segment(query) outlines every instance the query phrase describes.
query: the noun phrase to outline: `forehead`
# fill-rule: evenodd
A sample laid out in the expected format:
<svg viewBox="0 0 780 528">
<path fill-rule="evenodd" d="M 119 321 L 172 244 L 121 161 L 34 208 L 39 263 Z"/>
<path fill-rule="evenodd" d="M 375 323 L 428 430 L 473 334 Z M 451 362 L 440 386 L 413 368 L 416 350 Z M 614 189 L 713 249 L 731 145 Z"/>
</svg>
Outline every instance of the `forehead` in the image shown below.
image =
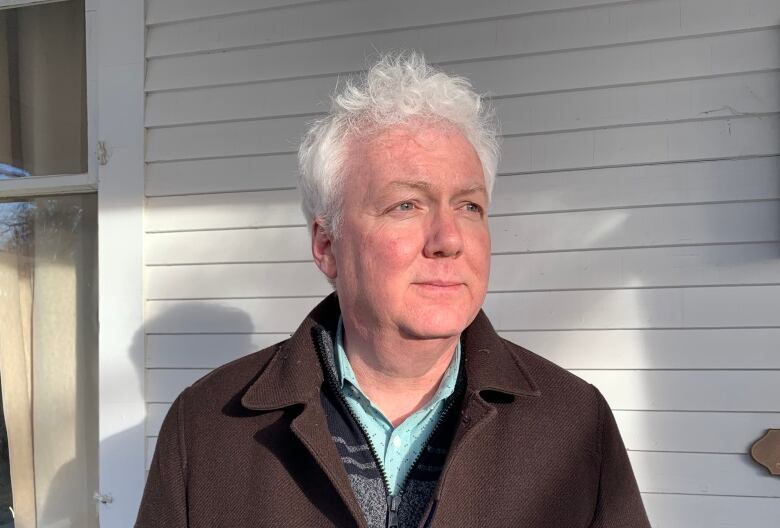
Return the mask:
<svg viewBox="0 0 780 528">
<path fill-rule="evenodd" d="M 446 123 L 432 123 L 414 122 L 406 124 L 380 129 L 360 138 L 355 138 L 351 143 L 349 162 L 354 171 L 353 176 L 369 180 L 368 183 L 381 183 L 392 177 L 420 177 L 446 174 L 451 178 L 469 178 L 484 179 L 481 164 L 475 150 L 463 133 L 453 126 Z"/>
</svg>

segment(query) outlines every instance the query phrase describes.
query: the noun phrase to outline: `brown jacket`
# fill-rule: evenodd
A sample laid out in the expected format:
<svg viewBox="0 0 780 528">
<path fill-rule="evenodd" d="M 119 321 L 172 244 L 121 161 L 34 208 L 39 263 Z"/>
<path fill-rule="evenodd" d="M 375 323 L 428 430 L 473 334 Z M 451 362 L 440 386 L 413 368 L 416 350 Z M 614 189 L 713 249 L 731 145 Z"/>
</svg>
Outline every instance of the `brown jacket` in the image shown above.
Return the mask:
<svg viewBox="0 0 780 528">
<path fill-rule="evenodd" d="M 326 424 L 319 395 L 324 377 L 311 338 L 315 324 L 334 329 L 339 311 L 337 298 L 332 295 L 315 308 L 289 340 L 221 367 L 186 389 L 175 401 L 162 426 L 136 526 L 176 528 L 311 527 L 365 527 L 365 522 Z M 460 421 L 428 515 L 429 527 L 617 528 L 643 528 L 650 527 L 621 438 L 607 403 L 594 387 L 531 352 L 498 337 L 482 311 L 462 335 L 467 385 Z"/>
</svg>

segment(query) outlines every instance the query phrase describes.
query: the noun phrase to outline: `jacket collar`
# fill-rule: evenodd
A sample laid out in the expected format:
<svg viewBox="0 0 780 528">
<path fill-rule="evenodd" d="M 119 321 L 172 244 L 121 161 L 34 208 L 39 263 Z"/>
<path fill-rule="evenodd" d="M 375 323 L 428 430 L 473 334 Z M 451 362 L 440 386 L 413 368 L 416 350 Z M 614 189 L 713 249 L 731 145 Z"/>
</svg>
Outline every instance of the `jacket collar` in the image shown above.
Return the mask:
<svg viewBox="0 0 780 528">
<path fill-rule="evenodd" d="M 318 396 L 324 377 L 316 349 L 327 344 L 317 343 L 318 339 L 331 339 L 331 347 L 340 312 L 338 298 L 335 293 L 327 297 L 311 311 L 290 339 L 279 345 L 273 357 L 254 383 L 247 389 L 241 401 L 246 408 L 256 410 L 270 410 L 306 403 Z M 474 392 L 491 391 L 520 396 L 539 396 L 540 392 L 523 364 L 510 345 L 497 335 L 484 312 L 480 311 L 475 319 L 462 334 L 462 351 L 466 368 L 467 389 Z"/>
</svg>

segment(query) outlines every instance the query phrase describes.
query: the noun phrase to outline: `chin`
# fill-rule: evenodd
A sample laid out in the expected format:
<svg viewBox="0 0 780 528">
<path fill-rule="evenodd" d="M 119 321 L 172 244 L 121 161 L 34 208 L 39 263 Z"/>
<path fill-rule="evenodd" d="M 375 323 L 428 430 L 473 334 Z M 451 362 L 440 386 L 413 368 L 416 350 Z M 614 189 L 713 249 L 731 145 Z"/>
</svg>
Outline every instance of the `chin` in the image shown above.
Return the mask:
<svg viewBox="0 0 780 528">
<path fill-rule="evenodd" d="M 444 308 L 433 310 L 427 310 L 410 314 L 414 316 L 401 325 L 403 332 L 414 338 L 421 339 L 444 339 L 453 337 L 459 335 L 470 323 L 474 319 L 464 312 L 448 310 Z"/>
</svg>

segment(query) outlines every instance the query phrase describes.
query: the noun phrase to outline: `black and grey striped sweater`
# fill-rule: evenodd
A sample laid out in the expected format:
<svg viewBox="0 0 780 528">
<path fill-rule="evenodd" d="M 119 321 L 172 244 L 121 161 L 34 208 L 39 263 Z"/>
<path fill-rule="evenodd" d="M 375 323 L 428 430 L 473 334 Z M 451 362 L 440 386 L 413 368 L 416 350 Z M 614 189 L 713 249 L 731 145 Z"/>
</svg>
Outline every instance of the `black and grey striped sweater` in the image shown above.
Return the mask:
<svg viewBox="0 0 780 528">
<path fill-rule="evenodd" d="M 395 496 L 390 494 L 383 468 L 369 440 L 341 394 L 334 359 L 333 335 L 321 327 L 316 340 L 326 381 L 321 400 L 327 419 L 330 432 L 349 477 L 354 492 L 370 528 L 418 528 L 430 502 L 444 464 L 455 429 L 465 385 L 465 369 L 461 363 L 457 384 L 452 395 L 447 399 L 439 421 L 404 481 L 401 492 Z"/>
</svg>

